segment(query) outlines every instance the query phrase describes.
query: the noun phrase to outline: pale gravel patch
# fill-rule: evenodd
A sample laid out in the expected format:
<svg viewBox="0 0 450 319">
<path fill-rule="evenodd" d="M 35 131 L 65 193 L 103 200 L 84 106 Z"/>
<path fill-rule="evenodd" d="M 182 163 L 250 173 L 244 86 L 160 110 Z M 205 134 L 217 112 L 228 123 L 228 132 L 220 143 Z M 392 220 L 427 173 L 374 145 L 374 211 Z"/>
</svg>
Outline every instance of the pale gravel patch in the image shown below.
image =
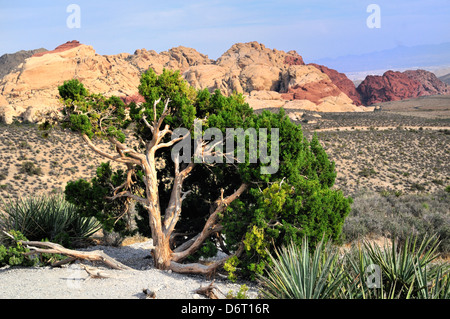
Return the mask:
<svg viewBox="0 0 450 319">
<path fill-rule="evenodd" d="M 185 275 L 154 269 L 150 258 L 143 258 L 148 256 L 152 241 L 120 247 L 102 246 L 91 247 L 85 250 L 99 250 L 134 269 L 132 270 L 115 270 L 99 265 L 94 265 L 109 277 L 108 278 L 96 279 L 89 277 L 85 270 L 80 267 L 80 262 L 76 262 L 70 265 L 61 268 L 43 267 L 4 267 L 0 269 L 0 299 L 138 299 L 142 299 L 146 297 L 142 289 L 147 288 L 155 292 L 157 299 L 202 299 L 206 297 L 194 293 L 197 288 L 208 285 L 213 281 L 204 276 L 192 275 Z M 250 289 L 247 295 L 251 298 L 258 298 L 258 288 L 255 282 L 232 282 L 227 279 L 216 277 L 214 284 L 220 291 L 214 290 L 220 298 L 225 298 L 226 293 L 232 291 L 235 296 L 242 284 L 246 284 Z M 83 265 L 94 266 L 87 262 L 82 262 Z"/>
</svg>

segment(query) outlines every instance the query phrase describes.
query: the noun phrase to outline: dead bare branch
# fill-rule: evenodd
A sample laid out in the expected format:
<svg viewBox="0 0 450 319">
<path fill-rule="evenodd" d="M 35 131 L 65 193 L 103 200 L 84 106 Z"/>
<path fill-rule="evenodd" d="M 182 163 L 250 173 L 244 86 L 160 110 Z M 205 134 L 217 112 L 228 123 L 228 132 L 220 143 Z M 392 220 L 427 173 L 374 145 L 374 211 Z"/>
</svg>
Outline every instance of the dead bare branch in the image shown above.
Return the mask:
<svg viewBox="0 0 450 319">
<path fill-rule="evenodd" d="M 105 152 L 93 144 L 89 137 L 85 134 L 83 133 L 81 136 L 86 143 L 93 151 L 102 156 L 117 162 L 122 163 L 128 163 L 138 165 L 142 164 L 141 163 L 140 161 L 133 158 L 129 157 L 116 156 Z"/>
<path fill-rule="evenodd" d="M 228 205 L 241 195 L 248 188 L 248 184 L 244 183 L 233 194 L 223 199 L 223 193 L 221 190 L 221 195 L 218 200 L 214 201 L 214 206 L 211 208 L 212 212 L 207 220 L 203 229 L 192 245 L 191 245 L 186 249 L 182 251 L 174 252 L 171 259 L 175 262 L 179 262 L 183 260 L 200 248 L 203 242 L 212 234 L 222 229 L 222 226 L 217 224 L 218 219 L 218 215 L 224 211 Z"/>
<path fill-rule="evenodd" d="M 31 241 L 17 240 L 24 245 L 29 249 L 38 253 L 60 254 L 65 255 L 72 258 L 86 260 L 96 262 L 101 262 L 110 267 L 114 269 L 123 270 L 131 270 L 133 269 L 123 264 L 108 256 L 102 252 L 87 252 L 68 249 L 58 244 L 50 242 Z M 12 235 L 4 231 L 3 232 L 8 236 L 14 238 Z"/>
<path fill-rule="evenodd" d="M 195 293 L 203 295 L 209 298 L 210 299 L 219 299 L 219 298 L 214 292 L 214 290 L 216 290 L 220 291 L 217 286 L 214 285 L 214 281 L 216 280 L 213 280 L 208 286 L 204 287 L 200 286 L 201 287 L 196 290 L 195 289 Z"/>
</svg>

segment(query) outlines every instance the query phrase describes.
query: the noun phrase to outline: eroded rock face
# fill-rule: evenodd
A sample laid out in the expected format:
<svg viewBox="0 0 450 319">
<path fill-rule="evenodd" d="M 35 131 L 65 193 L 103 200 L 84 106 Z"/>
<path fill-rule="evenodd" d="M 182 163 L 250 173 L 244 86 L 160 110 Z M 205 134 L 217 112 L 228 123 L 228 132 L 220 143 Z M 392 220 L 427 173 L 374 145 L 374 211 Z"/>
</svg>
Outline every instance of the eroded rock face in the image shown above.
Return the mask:
<svg viewBox="0 0 450 319">
<path fill-rule="evenodd" d="M 210 64 L 214 61 L 209 59 L 207 55 L 203 55 L 194 49 L 181 46 L 159 53 L 153 50 L 139 49 L 135 51 L 133 55 L 128 56 L 127 60 L 142 73 L 151 68 L 158 74 L 162 73 L 164 68 L 172 70 L 178 70 L 182 73 L 188 68 L 192 66 Z"/>
<path fill-rule="evenodd" d="M 211 91 L 218 89 L 224 94 L 230 94 L 234 92 L 247 94 L 255 90 L 270 91 L 279 91 L 282 80 L 282 75 L 288 69 L 290 65 L 304 65 L 303 58 L 294 51 L 287 52 L 267 48 L 262 44 L 255 42 L 249 43 L 238 43 L 234 45 L 228 50 L 214 63 L 195 66 L 191 67 L 184 72 L 185 79 L 192 85 L 197 88 L 207 88 Z"/>
<path fill-rule="evenodd" d="M 35 53 L 32 57 L 39 57 L 44 55 L 53 53 L 62 52 L 76 47 L 81 45 L 80 41 L 74 40 L 73 41 L 69 41 L 55 48 L 54 50 L 50 51 L 44 51 Z"/>
<path fill-rule="evenodd" d="M 139 82 L 139 72 L 122 58 L 111 59 L 105 56 L 97 55 L 91 46 L 78 45 L 69 49 L 32 57 L 26 60 L 21 68 L 5 76 L 0 82 L 0 91 L 17 112 L 24 111 L 30 106 L 39 107 L 55 107 L 59 105 L 57 88 L 67 80 L 77 77 L 89 90 L 110 95 L 126 95 L 134 93 Z"/>
<path fill-rule="evenodd" d="M 352 99 L 355 105 L 362 105 L 360 94 L 358 93 L 354 84 L 345 74 L 329 68 L 323 65 L 314 64 L 314 63 L 308 64 L 317 68 L 324 73 L 327 74 L 333 83 L 335 85 L 344 93 L 350 98 Z"/>
<path fill-rule="evenodd" d="M 193 49 L 180 46 L 160 53 L 144 49 L 136 50 L 134 54 L 122 53 L 115 55 L 98 55 L 91 46 L 82 44 L 77 41 L 70 41 L 51 51 L 34 54 L 0 80 L 0 92 L 8 104 L 7 113 L 4 106 L 3 113 L 33 121 L 41 109 L 54 109 L 60 107 L 58 88 L 64 81 L 75 78 L 79 79 L 88 90 L 109 96 L 114 95 L 121 97 L 125 101 L 143 101 L 137 91 L 141 74 L 152 67 L 158 75 L 165 69 L 179 70 L 185 79 L 197 89 L 219 90 L 226 95 L 236 92 L 244 94 L 251 105 L 256 108 L 265 107 L 279 107 L 285 105 L 291 99 L 299 99 L 307 101 L 315 106 L 322 105 L 329 109 L 335 107 L 336 111 L 340 111 L 339 107 L 354 103 L 333 81 L 327 73 L 334 79 L 334 73 L 311 65 L 305 65 L 301 56 L 295 51 L 286 52 L 268 48 L 257 42 L 235 44 L 216 61 L 210 59 L 206 56 Z M 267 92 L 258 95 L 254 92 Z"/>
<path fill-rule="evenodd" d="M 450 86 L 439 79 L 434 73 L 424 70 L 418 69 L 420 70 L 407 70 L 402 73 L 421 84 L 421 88 L 420 93 L 422 95 L 427 95 L 450 94 Z"/>
<path fill-rule="evenodd" d="M 8 120 L 11 116 L 20 117 L 28 121 L 35 119 L 37 110 L 50 109 L 59 107 L 58 86 L 62 85 L 65 80 L 76 78 L 80 80 L 89 91 L 102 93 L 107 96 L 116 95 L 130 101 L 141 101 L 142 97 L 138 97 L 137 90 L 141 74 L 149 68 L 153 68 L 157 74 L 161 74 L 164 68 L 183 71 L 192 66 L 211 64 L 212 60 L 193 49 L 182 47 L 175 48 L 159 53 L 154 51 L 138 50 L 133 54 L 123 53 L 115 55 L 98 55 L 92 47 L 75 41 L 70 41 L 50 51 L 40 52 L 26 58 L 13 70 L 0 79 L 0 91 L 3 97 L 8 104 Z"/>
<path fill-rule="evenodd" d="M 382 76 L 372 75 L 367 76 L 360 84 L 357 89 L 360 94 L 363 104 L 368 105 L 389 101 L 396 101 L 421 96 L 421 84 L 417 81 L 400 72 L 395 71 L 386 71 Z"/>
<path fill-rule="evenodd" d="M 10 106 L 8 102 L 4 96 L 0 94 L 0 122 L 6 123 L 7 124 L 11 124 L 13 121 L 13 117 L 15 114 L 15 110 Z"/>
<path fill-rule="evenodd" d="M 12 71 L 14 70 L 22 64 L 25 60 L 26 59 L 32 56 L 36 53 L 48 51 L 46 49 L 42 48 L 39 49 L 33 50 L 22 50 L 15 53 L 9 54 L 5 54 L 0 57 L 0 78 L 1 78 L 8 74 Z"/>
<path fill-rule="evenodd" d="M 331 81 L 327 80 L 322 80 L 315 82 L 310 82 L 300 85 L 296 85 L 289 88 L 287 93 L 282 94 L 282 98 L 289 100 L 308 100 L 316 104 L 319 104 L 321 99 L 330 96 L 338 96 L 341 92 Z"/>
<path fill-rule="evenodd" d="M 428 95 L 445 94 L 450 94 L 450 89 L 448 85 L 440 80 L 431 72 L 423 70 L 410 70 L 402 72 L 387 71 L 381 76 L 367 76 L 365 80 L 358 86 L 357 90 L 361 95 L 362 102 L 368 105 L 389 101 L 394 101 Z"/>
</svg>

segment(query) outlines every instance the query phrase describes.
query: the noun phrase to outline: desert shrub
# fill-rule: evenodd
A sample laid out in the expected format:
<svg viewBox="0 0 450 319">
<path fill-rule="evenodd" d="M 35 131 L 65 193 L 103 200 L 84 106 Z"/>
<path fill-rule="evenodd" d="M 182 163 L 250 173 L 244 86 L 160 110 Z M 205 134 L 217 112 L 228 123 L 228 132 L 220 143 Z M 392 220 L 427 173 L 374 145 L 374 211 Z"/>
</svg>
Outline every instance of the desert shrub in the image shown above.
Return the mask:
<svg viewBox="0 0 450 319">
<path fill-rule="evenodd" d="M 0 245 L 0 267 L 7 265 L 14 266 L 32 266 L 36 264 L 36 259 L 31 259 L 23 254 L 30 251 L 19 242 L 19 240 L 27 240 L 27 238 L 19 231 L 12 230 L 8 232 L 14 237 L 14 240 L 10 238 L 2 237 L 2 245 Z"/>
<path fill-rule="evenodd" d="M 363 169 L 359 172 L 358 173 L 359 176 L 366 177 L 372 177 L 370 176 L 375 175 L 378 173 L 372 168 L 365 168 Z"/>
<path fill-rule="evenodd" d="M 381 195 L 375 192 L 362 191 L 354 195 L 353 202 L 350 213 L 344 222 L 343 231 L 345 241 L 350 242 L 357 239 L 369 236 L 383 236 L 391 238 L 396 238 L 403 243 L 409 235 L 414 235 L 422 238 L 428 234 L 435 234 L 440 238 L 441 242 L 439 249 L 440 253 L 450 254 L 450 197 L 448 193 L 440 191 L 434 194 L 413 194 L 397 196 L 394 194 L 385 194 Z"/>
<path fill-rule="evenodd" d="M 30 175 L 41 175 L 42 173 L 42 169 L 33 162 L 29 161 L 25 161 L 27 162 L 22 162 L 22 163 L 19 170 L 20 173 Z"/>
<path fill-rule="evenodd" d="M 99 222 L 92 218 L 81 217 L 77 212 L 74 206 L 65 201 L 61 194 L 49 196 L 44 195 L 25 198 L 20 198 L 2 203 L 2 209 L 6 214 L 0 217 L 0 224 L 3 229 L 11 229 L 20 232 L 30 240 L 38 241 L 46 239 L 68 246 L 80 244 L 83 240 L 89 237 L 99 229 Z"/>
</svg>

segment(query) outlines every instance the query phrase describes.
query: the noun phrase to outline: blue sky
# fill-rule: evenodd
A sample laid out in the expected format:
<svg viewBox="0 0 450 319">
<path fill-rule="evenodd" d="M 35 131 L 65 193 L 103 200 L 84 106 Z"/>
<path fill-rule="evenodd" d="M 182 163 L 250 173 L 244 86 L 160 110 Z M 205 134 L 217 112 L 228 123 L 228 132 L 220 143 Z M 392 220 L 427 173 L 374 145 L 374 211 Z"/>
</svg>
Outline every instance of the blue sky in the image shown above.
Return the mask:
<svg viewBox="0 0 450 319">
<path fill-rule="evenodd" d="M 286 51 L 295 49 L 307 62 L 315 59 L 353 54 L 360 54 L 393 48 L 400 45 L 409 46 L 450 42 L 450 0 L 409 1 L 399 0 L 384 1 L 374 0 L 350 0 L 328 1 L 317 0 L 299 1 L 239 1 L 231 0 L 187 1 L 116 1 L 70 0 L 46 1 L 0 0 L 0 55 L 24 49 L 33 49 L 43 47 L 50 50 L 69 40 L 78 40 L 85 44 L 92 45 L 99 54 L 133 53 L 137 49 L 144 48 L 160 52 L 179 45 L 192 47 L 214 59 L 218 57 L 235 43 L 240 42 L 259 41 L 268 47 Z M 365 22 L 370 14 L 365 10 L 370 3 L 379 5 L 381 12 L 381 28 L 369 29 Z M 67 28 L 66 21 L 69 15 L 65 10 L 70 3 L 80 5 L 81 28 Z"/>
</svg>

